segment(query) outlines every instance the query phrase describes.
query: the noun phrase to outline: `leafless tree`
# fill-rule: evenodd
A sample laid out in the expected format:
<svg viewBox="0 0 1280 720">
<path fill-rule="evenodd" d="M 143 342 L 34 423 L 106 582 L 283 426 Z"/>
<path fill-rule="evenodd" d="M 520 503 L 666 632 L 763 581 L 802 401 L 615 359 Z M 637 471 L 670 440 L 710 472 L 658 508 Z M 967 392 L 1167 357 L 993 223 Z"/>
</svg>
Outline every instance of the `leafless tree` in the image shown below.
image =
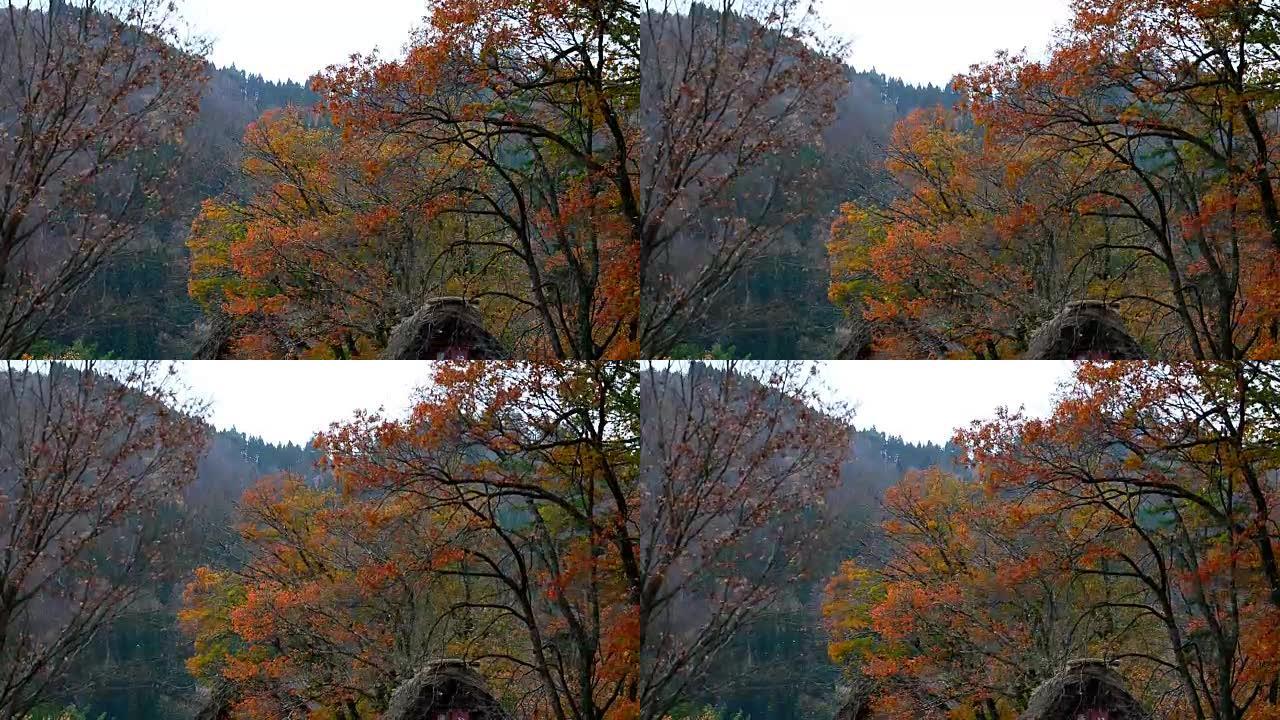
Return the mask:
<svg viewBox="0 0 1280 720">
<path fill-rule="evenodd" d="M 641 718 L 652 720 L 664 717 L 707 676 L 730 642 L 765 611 L 802 566 L 805 542 L 819 525 L 825 496 L 835 488 L 849 445 L 850 412 L 842 405 L 829 401 L 814 367 L 803 363 L 731 363 L 719 368 L 697 363 L 678 371 L 651 364 L 641 381 L 641 504 L 640 546 L 644 583 L 640 603 L 642 638 L 640 678 Z"/>
<path fill-rule="evenodd" d="M 198 406 L 179 398 L 171 369 L 154 363 L 123 363 L 110 366 L 7 362 L 0 378 L 0 571 L 0 718 L 24 717 L 64 675 L 95 635 L 146 594 L 147 580 L 158 570 L 166 548 L 157 534 L 157 512 L 179 500 L 183 488 L 194 478 L 197 460 L 205 445 L 206 429 Z"/>
<path fill-rule="evenodd" d="M 665 357 L 705 315 L 716 297 L 744 267 L 767 251 L 799 203 L 808 176 L 797 156 L 813 144 L 834 116 L 836 101 L 844 88 L 843 68 L 837 57 L 843 49 L 821 26 L 812 0 L 717 0 L 714 7 L 666 0 L 644 0 L 641 14 L 642 122 L 640 203 L 643 211 L 640 258 L 642 289 L 640 339 L 644 357 Z"/>
<path fill-rule="evenodd" d="M 50 322 L 66 312 L 75 293 L 133 236 L 148 214 L 163 206 L 177 164 L 168 157 L 198 109 L 204 67 L 203 46 L 182 36 L 171 0 L 87 0 L 74 4 L 61 0 L 27 3 L 9 2 L 0 19 L 0 357 L 18 357 L 26 352 Z"/>
</svg>

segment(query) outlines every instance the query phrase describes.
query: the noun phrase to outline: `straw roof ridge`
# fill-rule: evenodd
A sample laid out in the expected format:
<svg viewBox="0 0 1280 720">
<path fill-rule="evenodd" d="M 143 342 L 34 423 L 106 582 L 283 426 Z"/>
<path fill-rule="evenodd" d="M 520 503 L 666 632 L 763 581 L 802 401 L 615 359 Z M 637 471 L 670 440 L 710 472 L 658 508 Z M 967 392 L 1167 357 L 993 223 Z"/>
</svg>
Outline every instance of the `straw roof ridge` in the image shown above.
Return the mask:
<svg viewBox="0 0 1280 720">
<path fill-rule="evenodd" d="M 507 354 L 499 341 L 484 326 L 484 320 L 478 308 L 463 297 L 438 297 L 426 301 L 419 310 L 396 326 L 392 333 L 383 356 L 387 359 L 436 359 L 436 353 L 443 347 L 461 345 L 473 347 L 473 359 L 504 359 Z"/>
<path fill-rule="evenodd" d="M 1033 693 L 1026 709 L 1018 720 L 1075 720 L 1083 710 L 1106 710 L 1109 720 L 1151 720 L 1151 716 L 1130 693 L 1126 681 L 1105 659 L 1085 658 L 1068 662 L 1064 670 L 1041 684 Z"/>
</svg>

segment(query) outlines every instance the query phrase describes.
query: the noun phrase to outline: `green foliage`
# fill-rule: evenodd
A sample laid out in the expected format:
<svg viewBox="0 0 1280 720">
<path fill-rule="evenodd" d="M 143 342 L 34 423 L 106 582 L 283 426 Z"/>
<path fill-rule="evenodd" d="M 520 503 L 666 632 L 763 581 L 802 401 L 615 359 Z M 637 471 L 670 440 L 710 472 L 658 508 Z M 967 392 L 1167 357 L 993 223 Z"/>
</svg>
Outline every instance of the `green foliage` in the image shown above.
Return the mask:
<svg viewBox="0 0 1280 720">
<path fill-rule="evenodd" d="M 709 348 L 700 347 L 693 343 L 684 343 L 676 346 L 670 353 L 670 359 L 679 360 L 717 360 L 750 359 L 746 356 L 738 356 L 736 350 L 733 346 L 726 347 L 717 341 Z"/>
<path fill-rule="evenodd" d="M 685 705 L 675 709 L 671 715 L 671 720 L 750 720 L 739 711 L 729 715 L 722 709 L 708 706 L 700 707 L 693 705 Z"/>
<path fill-rule="evenodd" d="M 36 709 L 31 713 L 25 716 L 22 720 L 106 720 L 106 714 L 101 714 L 92 719 L 86 712 L 73 705 L 66 707 L 60 707 L 49 705 L 44 705 Z"/>
<path fill-rule="evenodd" d="M 34 359 L 43 360 L 111 360 L 120 358 L 113 351 L 101 351 L 96 344 L 78 338 L 69 344 L 49 339 L 42 339 L 33 344 L 29 352 L 30 356 Z"/>
</svg>

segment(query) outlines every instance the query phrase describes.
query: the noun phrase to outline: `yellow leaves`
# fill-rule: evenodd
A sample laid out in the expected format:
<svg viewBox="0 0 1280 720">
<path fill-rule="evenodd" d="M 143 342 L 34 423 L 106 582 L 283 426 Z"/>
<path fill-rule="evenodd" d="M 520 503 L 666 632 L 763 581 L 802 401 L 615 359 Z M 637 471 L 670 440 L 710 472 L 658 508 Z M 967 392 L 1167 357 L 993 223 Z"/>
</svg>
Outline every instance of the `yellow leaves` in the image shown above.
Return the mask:
<svg viewBox="0 0 1280 720">
<path fill-rule="evenodd" d="M 213 200 L 205 200 L 202 205 L 201 210 L 193 222 L 187 242 L 191 257 L 189 289 L 191 297 L 207 308 L 217 306 L 223 300 L 226 289 L 238 285 L 232 269 L 231 249 L 236 242 L 244 237 L 245 227 L 236 206 L 217 202 Z"/>
<path fill-rule="evenodd" d="M 200 566 L 184 590 L 182 608 L 178 614 L 179 626 L 194 639 L 194 653 L 186 662 L 187 669 L 196 678 L 209 679 L 219 674 L 234 646 L 235 640 L 230 617 L 231 610 L 245 597 L 243 588 L 234 576 Z"/>
<path fill-rule="evenodd" d="M 832 225 L 827 245 L 830 265 L 830 279 L 828 296 L 832 303 L 851 313 L 864 296 L 877 294 L 877 285 L 874 281 L 875 269 L 873 249 L 885 241 L 885 229 L 883 223 L 864 208 L 854 203 L 845 203 Z"/>
<path fill-rule="evenodd" d="M 876 328 L 876 349 L 897 356 L 1007 356 L 1023 351 L 1017 331 L 1040 324 L 1039 307 L 1027 298 L 1060 282 L 1063 267 L 1045 265 L 1045 257 L 1066 263 L 1068 253 L 1059 237 L 1073 238 L 1068 216 L 1052 209 L 1060 196 L 1070 195 L 1073 189 L 1062 186 L 1060 163 L 1045 157 L 1038 147 L 953 129 L 954 115 L 940 108 L 915 113 L 897 124 L 885 164 L 897 189 L 896 198 L 875 209 L 846 204 L 833 224 L 828 245 L 831 262 L 830 299 L 848 311 L 860 311 Z"/>
<path fill-rule="evenodd" d="M 871 615 L 873 607 L 884 598 L 884 589 L 879 576 L 873 571 L 863 567 L 855 561 L 847 560 L 842 563 L 836 574 L 828 582 L 823 595 L 822 613 L 830 638 L 828 645 L 828 655 L 834 663 L 843 664 L 858 660 L 862 654 L 872 647 L 874 640 Z"/>
</svg>

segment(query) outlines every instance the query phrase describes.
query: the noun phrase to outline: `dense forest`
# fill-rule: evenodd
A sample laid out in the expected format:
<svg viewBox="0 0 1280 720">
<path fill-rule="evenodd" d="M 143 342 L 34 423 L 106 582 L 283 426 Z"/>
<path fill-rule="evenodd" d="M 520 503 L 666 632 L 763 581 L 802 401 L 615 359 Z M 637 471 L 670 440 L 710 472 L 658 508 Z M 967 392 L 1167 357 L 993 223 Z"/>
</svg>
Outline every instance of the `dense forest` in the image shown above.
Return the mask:
<svg viewBox="0 0 1280 720">
<path fill-rule="evenodd" d="M 323 473 L 314 466 L 319 456 L 312 448 L 272 444 L 232 430 L 210 432 L 207 446 L 173 520 L 174 530 L 164 539 L 170 565 L 162 576 L 150 579 L 147 596 L 105 628 L 88 645 L 69 674 L 76 682 L 50 691 L 48 705 L 59 708 L 73 704 L 91 718 L 154 720 L 194 717 L 204 702 L 195 680 L 184 665 L 192 653 L 191 640 L 180 631 L 177 615 L 182 605 L 183 588 L 194 569 L 203 565 L 232 562 L 239 554 L 232 534 L 242 494 L 262 477 L 291 472 L 318 486 L 326 483 Z"/>
<path fill-rule="evenodd" d="M 1278 707 L 1280 610 L 1275 557 L 1280 535 L 1276 520 L 1280 378 L 1273 364 L 1086 362 L 1078 364 L 1043 417 L 1008 409 L 959 429 L 948 448 L 906 446 L 872 432 L 853 435 L 851 460 L 847 433 L 827 432 L 830 420 L 847 417 L 802 367 L 774 363 L 696 364 L 654 374 L 643 414 L 646 483 L 677 482 L 690 498 L 668 497 L 654 514 L 653 547 L 681 538 L 700 563 L 668 568 L 677 599 L 659 613 L 659 640 L 644 646 L 644 663 L 676 668 L 686 677 L 680 695 L 662 699 L 676 718 L 1024 719 L 1098 717 L 1271 718 Z M 1096 672 L 1094 690 L 1065 689 L 1073 672 L 1083 677 Z M 708 426 L 704 412 L 721 419 Z"/>
<path fill-rule="evenodd" d="M 878 544 L 877 527 L 883 518 L 881 504 L 885 491 L 899 483 L 908 472 L 937 466 L 950 467 L 953 448 L 928 444 L 916 445 L 873 431 L 852 432 L 847 457 L 840 468 L 840 482 L 825 498 L 825 508 L 835 518 L 806 541 L 808 557 L 797 579 L 788 579 L 780 596 L 725 647 L 722 658 L 696 689 L 691 689 L 684 711 L 711 706 L 726 718 L 786 720 L 825 720 L 835 717 L 845 699 L 847 681 L 827 655 L 828 635 L 821 613 L 824 585 L 846 558 L 871 552 Z"/>
<path fill-rule="evenodd" d="M 349 720 L 394 717 L 395 691 L 451 657 L 483 674 L 492 701 L 519 717 L 544 717 L 548 707 L 576 708 L 569 717 L 634 717 L 638 630 L 634 591 L 636 368 L 622 363 L 523 365 L 515 363 L 437 363 L 416 400 L 412 412 L 399 419 L 358 412 L 317 435 L 307 448 L 272 445 L 233 431 L 215 431 L 202 419 L 206 408 L 189 397 L 170 363 L 6 363 L 0 391 L 0 524 L 7 532 L 0 581 L 0 716 L 7 718 L 253 718 L 328 717 Z"/>
<path fill-rule="evenodd" d="M 652 717 L 702 717 L 794 719 L 834 717 L 843 699 L 841 669 L 828 660 L 821 611 L 823 586 L 844 559 L 879 545 L 880 498 L 912 471 L 933 467 L 952 468 L 953 447 L 915 445 L 873 430 L 852 430 L 848 410 L 829 401 L 830 393 L 801 366 L 766 363 L 698 364 L 651 370 L 642 374 L 642 478 L 664 501 L 649 511 L 641 538 L 642 552 L 656 558 L 675 551 L 700 559 L 698 566 L 661 568 L 671 599 L 654 610 L 657 640 L 641 649 L 646 675 L 665 669 L 676 677 L 667 694 L 654 692 Z"/>
<path fill-rule="evenodd" d="M 882 166 L 893 126 L 917 109 L 953 105 L 958 96 L 948 88 L 913 86 L 875 71 L 859 71 L 835 60 L 844 51 L 786 3 L 756 5 L 724 2 L 716 4 L 693 3 L 688 9 L 653 2 L 642 27 L 648 170 L 654 177 L 649 210 L 655 249 L 647 269 L 643 323 L 649 338 L 649 356 L 731 355 L 760 358 L 832 357 L 838 349 L 841 312 L 828 300 L 827 234 L 842 202 L 883 188 L 888 179 Z"/>
<path fill-rule="evenodd" d="M 830 633 L 829 656 L 845 667 L 856 689 L 853 700 L 876 708 L 879 718 L 969 717 L 988 720 L 1016 717 L 1031 706 L 1033 694 L 1081 658 L 1096 658 L 1124 679 L 1140 712 L 1159 718 L 1268 718 L 1276 714 L 1280 623 L 1277 565 L 1277 376 L 1274 364 L 1188 364 L 1172 366 L 1132 363 L 1081 363 L 1046 417 L 1030 417 L 1013 410 L 956 432 L 967 474 L 939 467 L 909 474 L 885 495 L 881 545 L 844 563 L 826 587 L 822 613 Z M 1098 712 L 1119 712 L 1116 706 L 1084 706 Z"/>
<path fill-rule="evenodd" d="M 989 61 L 957 71 L 947 90 L 890 87 L 874 76 L 850 89 L 837 33 L 795 0 L 693 5 L 686 15 L 662 4 L 650 20 L 646 81 L 653 77 L 650 139 L 657 249 L 645 271 L 648 357 L 745 354 L 757 357 L 1068 359 L 1084 357 L 1227 360 L 1274 357 L 1277 338 L 1276 272 L 1280 233 L 1276 150 L 1280 113 L 1280 14 L 1273 3 L 1256 1 L 1076 0 L 1070 20 L 1044 39 L 1051 50 L 1043 60 L 991 47 Z"/>
<path fill-rule="evenodd" d="M 403 28 L 408 48 L 402 58 L 360 53 L 316 73 L 304 87 L 208 66 L 208 44 L 183 32 L 180 4 L 133 0 L 89 0 L 40 4 L 7 3 L 0 41 L 0 87 L 11 100 L 0 111 L 0 150 L 13 159 L 0 170 L 7 193 L 0 207 L 0 356 L 427 359 L 469 357 L 633 358 L 636 354 L 638 210 L 632 144 L 638 92 L 636 9 L 625 2 L 548 8 L 511 1 L 477 15 L 464 0 L 426 6 L 420 26 Z"/>
<path fill-rule="evenodd" d="M 6 500 L 0 507 L 7 531 L 4 582 L 16 592 L 5 597 L 5 637 L 0 673 L 4 678 L 5 717 L 56 717 L 63 707 L 74 706 L 93 718 L 192 718 L 201 702 L 196 684 L 183 665 L 192 648 L 177 626 L 184 586 L 194 568 L 209 562 L 228 562 L 237 555 L 232 533 L 242 493 L 264 476 L 289 471 L 322 483 L 314 449 L 271 444 L 232 430 L 215 430 L 200 420 L 200 407 L 186 399 L 170 372 L 155 364 L 83 365 L 13 363 L 4 367 L 5 390 L 0 398 L 1 481 Z M 18 547 L 40 548 L 33 557 L 14 558 Z"/>
<path fill-rule="evenodd" d="M 291 82 L 274 82 L 236 68 L 207 68 L 198 116 L 184 134 L 181 144 L 166 151 L 179 166 L 174 182 L 175 196 L 134 231 L 126 245 L 109 259 L 78 292 L 68 313 L 46 329 L 43 341 L 31 349 L 36 356 L 59 356 L 71 351 L 82 356 L 106 356 L 135 359 L 192 357 L 209 322 L 187 290 L 191 258 L 186 239 L 203 199 L 225 192 L 243 158 L 242 137 L 246 127 L 267 110 L 286 106 L 311 107 L 318 98 L 303 85 Z"/>
<path fill-rule="evenodd" d="M 1007 409 L 957 429 L 950 444 L 917 445 L 855 426 L 857 416 L 809 362 L 551 363 L 437 362 L 403 417 L 358 411 L 318 434 L 306 450 L 210 429 L 163 364 L 9 364 L 0 391 L 0 519 L 10 535 L 0 568 L 0 715 L 27 720 L 76 717 L 302 718 L 407 720 L 406 707 L 440 706 L 440 683 L 464 681 L 501 717 L 636 720 L 839 717 L 1012 720 L 1073 668 L 1091 667 L 1151 717 L 1267 720 L 1279 704 L 1280 600 L 1275 499 L 1280 492 L 1280 377 L 1274 364 L 1080 362 L 1039 416 Z"/>
<path fill-rule="evenodd" d="M 676 718 L 712 707 L 753 717 L 816 718 L 834 710 L 842 695 L 839 667 L 824 659 L 825 630 L 817 620 L 823 583 L 845 559 L 877 545 L 878 498 L 917 468 L 951 466 L 952 448 L 910 444 L 873 430 L 853 431 L 834 404 L 812 413 L 801 367 L 780 367 L 776 378 L 756 378 L 768 366 L 720 369 L 698 364 L 681 374 L 612 363 L 533 366 L 498 362 L 437 364 L 408 417 L 358 413 L 319 434 L 306 449 L 207 427 L 164 363 L 8 364 L 0 426 L 3 496 L 24 498 L 0 508 L 18 540 L 45 544 L 36 558 L 3 568 L 5 582 L 23 589 L 5 621 L 9 638 L 0 663 L 10 717 L 57 718 L 69 707 L 88 718 L 261 718 L 324 714 L 351 720 L 389 716 L 397 690 L 439 658 L 464 658 L 482 673 L 496 701 L 516 717 L 541 717 L 547 705 L 598 706 L 569 717 Z M 699 530 L 672 545 L 663 530 L 725 518 L 761 500 L 767 512 L 724 536 Z M 716 607 L 732 621 L 702 617 L 694 597 L 738 572 L 755 588 Z M 736 438 L 688 419 L 731 409 L 778 431 Z M 743 550 L 771 548 L 774 523 L 793 520 L 784 566 L 757 566 Z M 711 451 L 725 469 L 761 462 L 733 488 L 706 474 L 703 450 Z M 696 662 L 673 673 L 663 663 L 692 651 Z M 661 652 L 653 665 L 640 656 L 641 637 Z M 715 637 L 717 652 L 696 650 Z M 789 489 L 770 501 L 769 486 Z"/>
<path fill-rule="evenodd" d="M 718 346 L 724 354 L 755 358 L 833 357 L 847 336 L 841 310 L 828 299 L 829 267 L 827 240 L 830 225 L 843 201 L 881 188 L 886 180 L 882 168 L 890 133 L 896 123 L 918 109 L 952 105 L 957 97 L 949 88 L 911 85 L 880 73 L 846 68 L 847 86 L 842 89 L 830 125 L 793 162 L 801 163 L 799 169 L 783 164 L 771 172 L 803 177 L 803 193 L 798 192 L 773 208 L 778 226 L 767 250 L 742 267 L 726 285 L 716 302 L 675 355 L 696 355 Z M 688 237 L 684 241 L 696 245 L 697 237 Z"/>
</svg>

